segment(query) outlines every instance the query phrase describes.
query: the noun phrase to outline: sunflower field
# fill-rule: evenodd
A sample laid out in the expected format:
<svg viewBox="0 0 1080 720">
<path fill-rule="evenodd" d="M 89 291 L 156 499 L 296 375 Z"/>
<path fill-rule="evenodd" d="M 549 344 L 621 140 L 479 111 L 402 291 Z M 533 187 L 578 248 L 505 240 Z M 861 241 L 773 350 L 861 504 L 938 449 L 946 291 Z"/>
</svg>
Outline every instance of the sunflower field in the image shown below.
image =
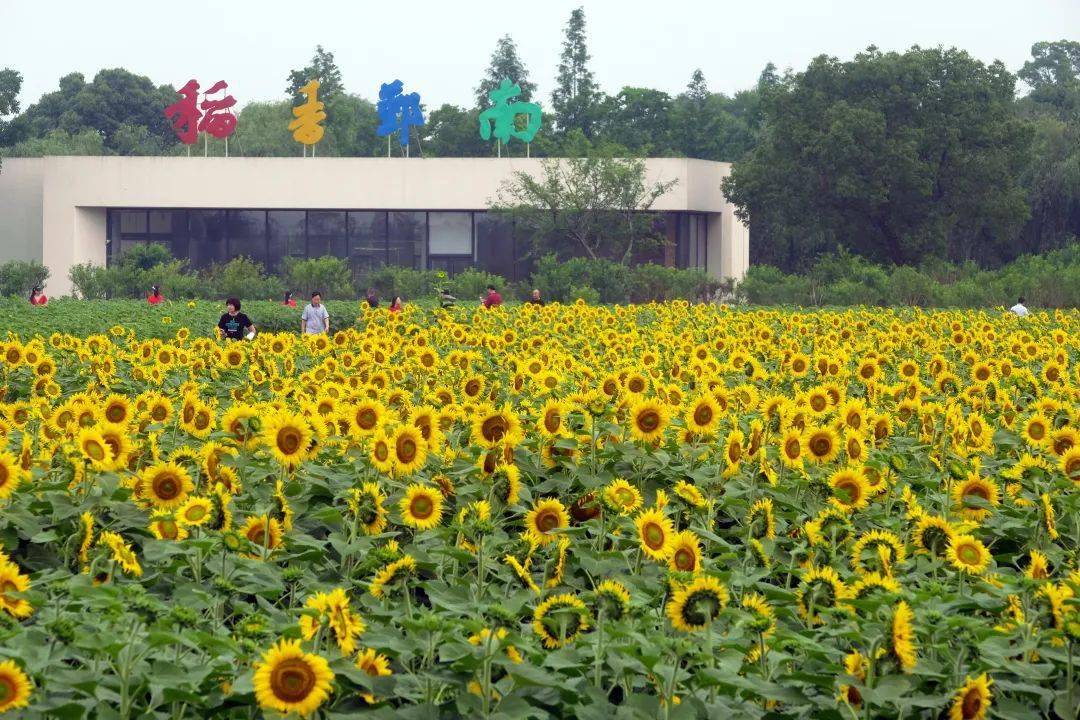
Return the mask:
<svg viewBox="0 0 1080 720">
<path fill-rule="evenodd" d="M 161 340 L 118 326 L 100 334 L 7 335 L 0 343 L 0 712 L 19 718 L 635 718 L 1077 718 L 1080 698 L 1080 312 L 1061 311 L 1020 318 L 998 312 L 887 310 L 801 312 L 673 303 L 627 307 L 562 306 L 355 311 L 356 323 L 327 337 L 263 332 L 254 341 L 226 344 L 180 327 Z"/>
</svg>

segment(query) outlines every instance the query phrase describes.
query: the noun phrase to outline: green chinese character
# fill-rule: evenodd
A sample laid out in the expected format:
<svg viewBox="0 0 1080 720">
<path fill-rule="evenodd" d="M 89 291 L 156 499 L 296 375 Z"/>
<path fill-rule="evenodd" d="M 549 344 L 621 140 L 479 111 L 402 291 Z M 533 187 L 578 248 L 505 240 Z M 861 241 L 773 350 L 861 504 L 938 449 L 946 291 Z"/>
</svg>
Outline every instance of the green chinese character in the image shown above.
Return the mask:
<svg viewBox="0 0 1080 720">
<path fill-rule="evenodd" d="M 491 91 L 488 95 L 494 105 L 481 113 L 479 117 L 481 138 L 487 140 L 493 135 L 503 143 L 507 143 L 512 136 L 529 144 L 541 127 L 541 109 L 539 104 L 521 101 L 509 102 L 521 93 L 519 85 L 513 83 L 505 77 L 498 88 Z M 528 119 L 524 128 L 519 129 L 516 120 L 517 116 L 524 116 Z"/>
</svg>

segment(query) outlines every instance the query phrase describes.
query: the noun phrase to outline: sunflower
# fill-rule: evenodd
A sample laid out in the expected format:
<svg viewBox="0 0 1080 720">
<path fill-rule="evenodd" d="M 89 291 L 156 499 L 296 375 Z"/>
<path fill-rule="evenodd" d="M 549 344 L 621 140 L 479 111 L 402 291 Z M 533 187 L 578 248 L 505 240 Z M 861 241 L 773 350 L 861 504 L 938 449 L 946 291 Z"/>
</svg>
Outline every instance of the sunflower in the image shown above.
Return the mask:
<svg viewBox="0 0 1080 720">
<path fill-rule="evenodd" d="M 133 414 L 130 400 L 126 396 L 117 394 L 112 394 L 105 399 L 102 412 L 105 420 L 110 423 L 118 425 L 124 425 L 131 421 Z"/>
<path fill-rule="evenodd" d="M 1059 466 L 1063 475 L 1068 479 L 1080 486 L 1080 447 L 1073 447 L 1060 456 L 1059 462 Z"/>
<path fill-rule="evenodd" d="M 521 432 L 520 423 L 517 417 L 508 406 L 498 409 L 486 406 L 480 409 L 473 418 L 471 425 L 471 440 L 478 446 L 486 448 L 495 448 L 504 443 L 512 445 L 516 445 L 521 440 Z"/>
<path fill-rule="evenodd" d="M 697 436 L 708 438 L 714 435 L 719 425 L 721 418 L 721 408 L 715 398 L 710 393 L 705 393 L 693 402 L 685 411 L 684 420 L 687 429 Z"/>
<path fill-rule="evenodd" d="M 617 581 L 609 579 L 601 582 L 595 587 L 596 616 L 618 621 L 622 619 L 629 611 L 631 598 L 629 592 L 624 585 Z"/>
<path fill-rule="evenodd" d="M 375 399 L 361 399 L 351 406 L 342 411 L 348 421 L 351 434 L 358 439 L 369 437 L 380 429 L 386 420 L 387 412 L 385 407 Z"/>
<path fill-rule="evenodd" d="M 639 490 L 624 479 L 618 477 L 605 487 L 603 494 L 604 502 L 612 509 L 622 515 L 629 515 L 643 505 L 643 499 Z"/>
<path fill-rule="evenodd" d="M 780 444 L 780 459 L 784 466 L 793 469 L 802 469 L 806 452 L 804 445 L 803 435 L 799 429 L 792 427 L 785 431 Z"/>
<path fill-rule="evenodd" d="M 949 720 L 984 720 L 991 705 L 991 696 L 990 687 L 993 681 L 984 673 L 974 679 L 969 676 L 965 676 L 965 682 L 958 690 L 949 711 Z"/>
<path fill-rule="evenodd" d="M 224 413 L 219 422 L 221 428 L 236 444 L 247 447 L 253 445 L 256 438 L 256 427 L 259 426 L 258 412 L 255 407 L 244 404 L 236 404 Z"/>
<path fill-rule="evenodd" d="M 952 565 L 958 570 L 977 575 L 982 574 L 988 566 L 992 555 L 981 541 L 970 535 L 964 535 L 955 535 L 949 545 L 948 556 Z"/>
<path fill-rule="evenodd" d="M 136 486 L 136 496 L 158 509 L 173 509 L 183 504 L 195 487 L 186 469 L 174 462 L 160 462 L 143 469 Z"/>
<path fill-rule="evenodd" d="M 33 608 L 29 602 L 23 599 L 9 596 L 9 593 L 24 593 L 30 588 L 30 581 L 28 576 L 22 574 L 17 566 L 0 553 L 0 608 L 15 618 L 24 618 L 30 616 L 33 612 Z"/>
<path fill-rule="evenodd" d="M 645 442 L 652 442 L 661 438 L 668 422 L 668 411 L 666 406 L 654 400 L 647 399 L 635 403 L 630 410 L 630 434 L 633 439 Z"/>
<path fill-rule="evenodd" d="M 389 658 L 370 647 L 358 653 L 355 662 L 355 666 L 369 676 L 374 677 L 388 676 L 393 674 L 390 668 Z M 369 693 L 362 693 L 361 696 L 367 704 L 372 705 L 378 701 L 375 696 Z"/>
<path fill-rule="evenodd" d="M 94 427 L 83 427 L 78 433 L 76 440 L 77 446 L 83 458 L 96 470 L 109 471 L 112 467 L 113 460 L 110 447 L 105 441 L 100 431 Z"/>
<path fill-rule="evenodd" d="M 728 435 L 724 444 L 724 452 L 723 456 L 726 467 L 722 473 L 722 477 L 727 478 L 731 477 L 737 473 L 740 467 L 743 456 L 743 449 L 742 445 L 745 440 L 745 436 L 739 429 L 733 429 Z"/>
<path fill-rule="evenodd" d="M 773 513 L 773 503 L 771 498 L 763 498 L 752 505 L 747 515 L 746 522 L 750 536 L 757 539 L 772 539 L 776 538 L 775 521 Z"/>
<path fill-rule="evenodd" d="M 700 509 L 706 506 L 707 502 L 704 496 L 696 486 L 684 480 L 678 480 L 673 487 L 673 489 L 676 495 L 692 507 Z"/>
<path fill-rule="evenodd" d="M 98 543 L 110 549 L 112 560 L 119 565 L 124 572 L 135 577 L 140 577 L 143 571 L 136 555 L 129 545 L 119 534 L 109 531 L 102 531 L 98 538 Z"/>
<path fill-rule="evenodd" d="M 846 655 L 844 659 L 844 674 L 852 677 L 861 684 L 865 682 L 867 671 L 867 658 L 857 651 Z M 841 685 L 839 699 L 856 709 L 861 708 L 863 699 L 858 689 L 853 686 Z"/>
<path fill-rule="evenodd" d="M 520 477 L 520 472 L 516 466 L 511 464 L 499 464 L 487 478 L 492 484 L 494 496 L 506 506 L 517 505 L 521 488 Z"/>
<path fill-rule="evenodd" d="M 209 498 L 198 496 L 192 496 L 178 508 L 176 515 L 178 521 L 185 525 L 192 526 L 201 526 L 209 522 L 212 517 L 214 509 L 213 503 Z"/>
<path fill-rule="evenodd" d="M 4 499 L 10 496 L 23 480 L 26 474 L 16 457 L 8 452 L 0 452 L 0 500 Z"/>
<path fill-rule="evenodd" d="M 541 436 L 550 439 L 558 438 L 567 434 L 566 420 L 569 413 L 569 407 L 561 401 L 555 398 L 549 398 L 539 410 L 537 421 L 537 428 Z"/>
<path fill-rule="evenodd" d="M 668 564 L 672 570 L 691 573 L 698 573 L 701 569 L 701 546 L 698 538 L 691 530 L 684 530 L 673 535 L 668 551 Z"/>
<path fill-rule="evenodd" d="M 1047 418 L 1040 414 L 1035 414 L 1026 420 L 1022 427 L 1022 435 L 1029 445 L 1037 448 L 1044 447 L 1046 444 L 1050 433 L 1051 423 Z"/>
<path fill-rule="evenodd" d="M 389 439 L 394 474 L 401 476 L 409 475 L 423 466 L 427 459 L 428 453 L 428 443 L 425 442 L 419 429 L 412 426 L 402 425 L 395 430 Z"/>
<path fill-rule="evenodd" d="M 833 567 L 825 566 L 819 567 L 811 566 L 801 580 L 797 596 L 798 613 L 811 625 L 824 624 L 824 618 L 819 614 L 819 610 L 846 607 L 843 601 L 849 597 L 849 590 Z"/>
<path fill-rule="evenodd" d="M 1000 494 L 997 484 L 990 480 L 979 476 L 977 472 L 971 472 L 964 481 L 957 484 L 952 491 L 952 497 L 956 510 L 966 518 L 977 522 L 981 521 L 991 514 L 991 508 L 1000 504 Z M 976 505 L 971 503 L 971 499 L 978 499 L 982 504 Z"/>
<path fill-rule="evenodd" d="M 915 527 L 912 531 L 912 541 L 920 552 L 925 552 L 938 557 L 945 557 L 956 535 L 954 528 L 946 519 L 928 514 L 920 514 Z"/>
<path fill-rule="evenodd" d="M 559 537 L 555 531 L 567 528 L 569 523 L 569 518 L 563 505 L 558 499 L 546 499 L 536 502 L 533 508 L 527 515 L 525 521 L 526 530 L 525 535 L 533 544 L 546 545 Z"/>
<path fill-rule="evenodd" d="M 832 493 L 830 500 L 834 505 L 848 511 L 860 510 L 866 508 L 869 502 L 870 486 L 863 469 L 849 466 L 836 471 L 830 476 L 828 483 Z"/>
<path fill-rule="evenodd" d="M 548 598 L 535 609 L 533 619 L 533 628 L 547 649 L 556 649 L 567 645 L 572 642 L 583 632 L 589 628 L 589 614 L 584 602 L 571 594 L 560 594 Z"/>
<path fill-rule="evenodd" d="M 915 667 L 917 659 L 914 630 L 912 624 L 913 612 L 905 601 L 900 601 L 895 608 L 891 626 L 891 654 L 897 661 L 904 672 L 909 672 Z"/>
<path fill-rule="evenodd" d="M 281 543 L 282 529 L 278 519 L 262 515 L 257 516 L 249 516 L 240 531 L 241 535 L 259 549 L 269 551 L 276 549 Z"/>
<path fill-rule="evenodd" d="M 262 656 L 262 661 L 255 664 L 253 682 L 257 701 L 261 707 L 285 714 L 295 712 L 302 717 L 310 715 L 324 703 L 331 692 L 334 675 L 325 659 L 316 654 L 306 653 L 301 649 L 299 640 L 282 639 Z"/>
<path fill-rule="evenodd" d="M 377 572 L 369 587 L 369 591 L 375 598 L 387 598 L 389 588 L 398 582 L 402 582 L 415 573 L 416 569 L 416 561 L 410 554 L 404 556 L 388 564 Z"/>
<path fill-rule="evenodd" d="M 0 715 L 10 710 L 28 706 L 32 688 L 29 678 L 18 666 L 13 659 L 0 663 Z"/>
<path fill-rule="evenodd" d="M 1047 580 L 1050 576 L 1049 561 L 1045 554 L 1035 548 L 1029 552 L 1029 564 L 1024 572 L 1025 576 L 1033 580 Z"/>
<path fill-rule="evenodd" d="M 320 592 L 308 597 L 305 603 L 305 614 L 300 617 L 301 635 L 306 640 L 311 640 L 325 623 L 334 633 L 336 642 L 343 655 L 350 655 L 355 651 L 357 638 L 365 629 L 365 625 L 360 616 L 352 612 L 348 595 L 343 588 L 337 588 L 328 593 Z"/>
<path fill-rule="evenodd" d="M 672 522 L 656 509 L 650 509 L 642 512 L 635 518 L 635 526 L 637 530 L 641 550 L 650 558 L 659 562 L 666 561 L 674 532 Z"/>
<path fill-rule="evenodd" d="M 689 583 L 679 588 L 668 602 L 666 614 L 676 629 L 687 632 L 705 629 L 716 618 L 726 605 L 729 597 L 727 589 L 715 578 L 707 575 L 700 575 Z"/>
<path fill-rule="evenodd" d="M 399 505 L 403 522 L 407 525 L 418 530 L 425 530 L 433 528 L 440 524 L 442 517 L 443 495 L 438 489 L 413 482 L 407 489 Z"/>
<path fill-rule="evenodd" d="M 394 467 L 393 454 L 393 450 L 389 436 L 381 430 L 377 430 L 371 438 L 371 444 L 369 456 L 372 466 L 378 471 L 384 474 L 388 474 L 392 472 Z"/>
<path fill-rule="evenodd" d="M 386 499 L 377 483 L 371 482 L 364 482 L 360 488 L 355 488 L 351 490 L 347 506 L 360 523 L 361 530 L 367 535 L 376 535 L 381 533 L 387 525 L 387 512 L 383 504 Z"/>
<path fill-rule="evenodd" d="M 110 460 L 108 469 L 113 471 L 127 467 L 133 446 L 127 426 L 110 423 L 104 423 L 99 428 L 102 438 L 109 450 Z"/>
<path fill-rule="evenodd" d="M 309 457 L 314 434 L 309 421 L 301 415 L 285 411 L 277 411 L 266 418 L 261 435 L 262 443 L 269 448 L 274 458 L 286 468 L 294 468 Z"/>
<path fill-rule="evenodd" d="M 94 538 L 94 520 L 93 515 L 89 512 L 83 512 L 80 517 L 80 524 L 82 527 L 82 537 L 78 557 L 81 563 L 88 563 L 89 553 L 92 546 Z"/>
<path fill-rule="evenodd" d="M 179 522 L 173 513 L 165 510 L 155 510 L 151 515 L 149 528 L 154 537 L 160 540 L 164 540 L 177 541 L 185 539 L 189 534 L 188 530 Z"/>
<path fill-rule="evenodd" d="M 839 452 L 839 441 L 835 432 L 830 427 L 821 427 L 817 428 L 808 428 L 805 434 L 804 444 L 806 449 L 806 456 L 811 460 L 819 464 L 824 464 L 833 460 Z"/>
<path fill-rule="evenodd" d="M 892 574 L 892 569 L 906 559 L 906 548 L 898 536 L 886 530 L 873 530 L 864 534 L 853 544 L 851 554 L 851 562 L 853 570 L 860 574 L 865 574 L 871 571 L 867 566 L 867 562 L 877 564 L 876 571 L 888 576 Z"/>
</svg>

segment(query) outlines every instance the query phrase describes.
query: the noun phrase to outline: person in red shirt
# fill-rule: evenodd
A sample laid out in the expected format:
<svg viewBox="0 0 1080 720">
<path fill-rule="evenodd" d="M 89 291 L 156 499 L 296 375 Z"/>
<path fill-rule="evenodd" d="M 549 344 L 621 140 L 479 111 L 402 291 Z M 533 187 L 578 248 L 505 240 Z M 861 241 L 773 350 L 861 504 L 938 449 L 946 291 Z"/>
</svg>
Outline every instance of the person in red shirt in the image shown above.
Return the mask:
<svg viewBox="0 0 1080 720">
<path fill-rule="evenodd" d="M 153 285 L 151 288 L 151 292 L 146 301 L 151 305 L 157 305 L 162 303 L 165 299 L 163 295 L 161 294 L 159 286 Z"/>
<path fill-rule="evenodd" d="M 32 290 L 29 297 L 29 301 L 31 305 L 39 306 L 43 306 L 47 304 L 48 300 L 41 286 L 35 286 Z"/>
<path fill-rule="evenodd" d="M 487 285 L 487 294 L 482 303 L 484 308 L 489 308 L 498 306 L 502 304 L 502 300 L 501 296 L 493 285 Z"/>
<path fill-rule="evenodd" d="M 394 296 L 394 297 L 389 307 L 389 312 L 394 313 L 400 313 L 402 310 L 402 300 L 400 296 Z"/>
<path fill-rule="evenodd" d="M 297 304 L 293 296 L 293 291 L 286 291 L 284 294 L 284 298 L 282 304 L 292 308 L 296 308 Z"/>
</svg>

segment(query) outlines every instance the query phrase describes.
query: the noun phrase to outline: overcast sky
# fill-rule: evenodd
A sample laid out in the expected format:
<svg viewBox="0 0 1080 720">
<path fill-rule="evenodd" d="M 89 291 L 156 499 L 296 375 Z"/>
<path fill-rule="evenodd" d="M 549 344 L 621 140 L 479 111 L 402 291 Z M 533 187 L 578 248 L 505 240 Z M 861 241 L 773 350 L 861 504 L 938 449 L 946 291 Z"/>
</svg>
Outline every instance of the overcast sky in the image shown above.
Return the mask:
<svg viewBox="0 0 1080 720">
<path fill-rule="evenodd" d="M 348 91 L 373 99 L 380 83 L 400 77 L 407 91 L 418 91 L 429 108 L 447 102 L 469 105 L 498 37 L 509 32 L 546 104 L 553 86 L 565 23 L 572 7 L 585 6 L 591 66 L 602 89 L 613 93 L 627 84 L 681 92 L 695 67 L 701 67 L 712 90 L 728 93 L 751 86 L 767 62 L 802 70 L 811 58 L 823 52 L 846 59 L 872 43 L 885 50 L 903 50 L 914 44 L 956 46 L 985 61 L 1001 59 L 1014 73 L 1029 56 L 1033 42 L 1080 37 L 1080 0 L 715 0 L 692 2 L 688 0 L 499 0 L 460 2 L 453 0 L 396 0 L 388 3 L 357 0 L 169 0 L 0 0 L 0 67 L 11 66 L 23 73 L 22 107 L 57 87 L 60 76 L 78 70 L 90 80 L 100 68 L 120 67 L 178 87 L 194 76 L 205 87 L 224 78 L 238 102 L 283 99 L 288 71 L 306 65 L 317 42 L 334 53 Z"/>
</svg>

